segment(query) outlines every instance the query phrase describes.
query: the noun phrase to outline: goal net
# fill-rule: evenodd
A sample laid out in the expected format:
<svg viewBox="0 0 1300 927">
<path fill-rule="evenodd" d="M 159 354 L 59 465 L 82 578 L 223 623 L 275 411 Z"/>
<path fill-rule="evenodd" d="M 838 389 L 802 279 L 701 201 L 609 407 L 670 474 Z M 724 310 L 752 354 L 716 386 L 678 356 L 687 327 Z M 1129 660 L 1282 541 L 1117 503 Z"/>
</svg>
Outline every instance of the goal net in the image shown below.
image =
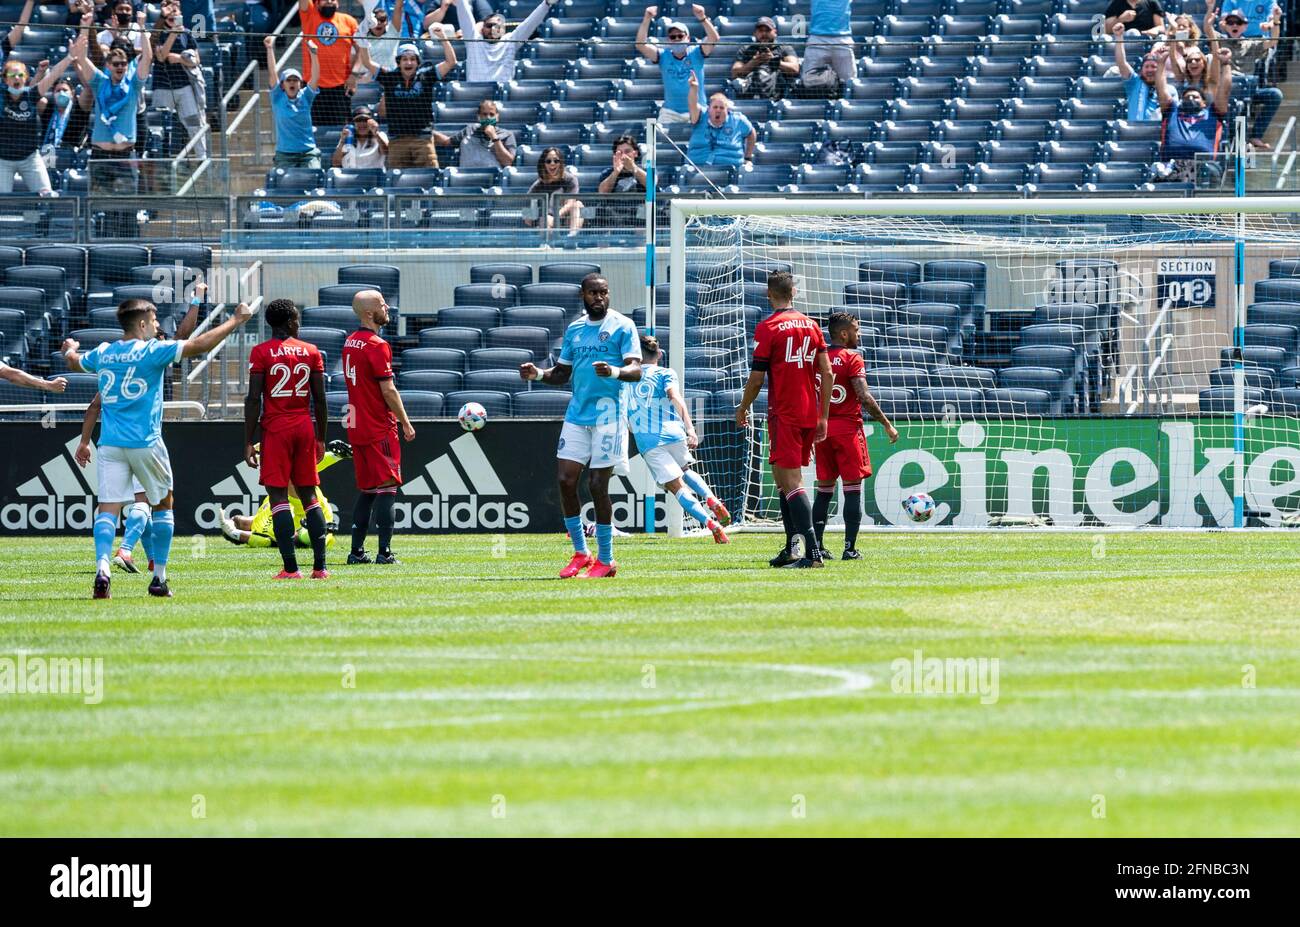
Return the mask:
<svg viewBox="0 0 1300 927">
<path fill-rule="evenodd" d="M 824 323 L 837 311 L 857 318 L 869 388 L 901 433 L 893 447 L 869 418 L 865 424 L 874 472 L 863 493 L 864 526 L 911 526 L 900 503 L 915 491 L 933 495 L 938 509 L 926 528 L 1159 526 L 1181 528 L 1284 525 L 1300 511 L 1300 205 L 1287 199 L 804 200 L 676 200 L 672 205 L 669 358 L 691 396 L 711 409 L 697 458 L 744 525 L 772 524 L 780 515 L 767 463 L 765 399 L 743 432 L 730 422 L 750 369 L 754 326 L 769 310 L 764 284 L 770 270 L 790 270 L 796 278 L 795 307 Z"/>
</svg>

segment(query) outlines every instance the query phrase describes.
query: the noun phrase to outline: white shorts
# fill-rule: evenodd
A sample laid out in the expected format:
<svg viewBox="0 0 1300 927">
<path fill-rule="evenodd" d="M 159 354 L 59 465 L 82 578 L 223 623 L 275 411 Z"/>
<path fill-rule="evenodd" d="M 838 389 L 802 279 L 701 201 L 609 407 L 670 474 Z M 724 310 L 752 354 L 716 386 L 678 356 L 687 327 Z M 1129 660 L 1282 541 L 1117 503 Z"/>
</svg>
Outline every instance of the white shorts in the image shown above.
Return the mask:
<svg viewBox="0 0 1300 927">
<path fill-rule="evenodd" d="M 667 444 L 663 444 L 642 452 L 642 458 L 646 464 L 656 484 L 662 486 L 681 478 L 685 470 L 695 462 L 685 441 L 677 441 Z"/>
<path fill-rule="evenodd" d="M 173 481 L 172 469 L 168 452 L 164 443 L 160 441 L 149 448 L 126 448 L 100 445 L 98 457 L 98 498 L 100 503 L 132 503 L 138 486 L 143 491 L 151 505 L 157 505 L 171 492 Z"/>
<path fill-rule="evenodd" d="M 585 426 L 564 421 L 557 449 L 557 458 L 575 461 L 594 469 L 613 468 L 618 475 L 625 475 L 629 473 L 627 454 L 627 432 L 625 423 L 621 421 L 610 424 Z"/>
<path fill-rule="evenodd" d="M 663 106 L 658 115 L 658 121 L 663 124 L 686 123 L 690 123 L 691 121 L 689 114 L 675 111 Z"/>
</svg>

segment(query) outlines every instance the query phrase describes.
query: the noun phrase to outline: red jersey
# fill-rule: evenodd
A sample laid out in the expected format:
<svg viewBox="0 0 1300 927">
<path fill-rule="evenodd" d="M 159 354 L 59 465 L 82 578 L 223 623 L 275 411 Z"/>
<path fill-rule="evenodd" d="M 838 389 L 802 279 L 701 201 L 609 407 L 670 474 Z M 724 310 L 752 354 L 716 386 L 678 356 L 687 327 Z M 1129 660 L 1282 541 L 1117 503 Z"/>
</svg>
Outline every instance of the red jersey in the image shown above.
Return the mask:
<svg viewBox="0 0 1300 927">
<path fill-rule="evenodd" d="M 834 377 L 828 425 L 828 435 L 847 434 L 861 430 L 863 426 L 862 407 L 850 381 L 855 377 L 865 377 L 865 366 L 862 357 L 856 350 L 833 344 L 828 350 L 828 357 Z"/>
<path fill-rule="evenodd" d="M 753 369 L 768 371 L 768 413 L 793 427 L 816 427 L 820 408 L 817 390 L 817 355 L 824 352 L 826 347 L 821 328 L 816 321 L 793 309 L 777 310 L 756 326 Z"/>
<path fill-rule="evenodd" d="M 352 414 L 344 418 L 351 444 L 373 444 L 388 438 L 396 430 L 397 419 L 385 402 L 379 386 L 379 381 L 393 378 L 391 347 L 380 335 L 367 329 L 360 329 L 347 336 L 342 353 L 343 367 Z"/>
<path fill-rule="evenodd" d="M 295 338 L 283 339 L 272 338 L 255 346 L 250 353 L 249 368 L 251 373 L 261 374 L 267 379 L 262 396 L 261 428 L 263 432 L 280 431 L 299 425 L 302 419 L 311 420 L 311 393 L 310 382 L 312 372 L 324 372 L 323 358 L 317 347 Z"/>
</svg>

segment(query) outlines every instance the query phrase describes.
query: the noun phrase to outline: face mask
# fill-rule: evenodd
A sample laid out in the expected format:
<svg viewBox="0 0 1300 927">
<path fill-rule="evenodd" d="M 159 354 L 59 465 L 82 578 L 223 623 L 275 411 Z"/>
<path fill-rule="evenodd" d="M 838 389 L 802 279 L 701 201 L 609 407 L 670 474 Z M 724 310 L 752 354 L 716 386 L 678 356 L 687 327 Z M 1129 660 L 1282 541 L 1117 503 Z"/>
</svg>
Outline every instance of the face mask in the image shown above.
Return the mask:
<svg viewBox="0 0 1300 927">
<path fill-rule="evenodd" d="M 480 127 L 493 126 L 497 125 L 497 117 L 479 117 L 479 123 Z"/>
<path fill-rule="evenodd" d="M 127 13 L 118 13 L 114 16 L 119 26 L 127 26 L 131 20 L 131 14 Z"/>
<path fill-rule="evenodd" d="M 25 88 L 21 87 L 16 88 L 9 85 L 7 88 L 10 95 L 14 97 L 18 97 L 24 92 Z"/>
<path fill-rule="evenodd" d="M 678 41 L 676 42 L 670 42 L 668 46 L 671 53 L 677 57 L 684 57 L 687 51 L 688 43 L 684 41 Z"/>
<path fill-rule="evenodd" d="M 57 106 L 61 108 L 65 107 L 70 104 L 72 98 L 70 94 L 66 92 L 59 92 L 54 95 L 54 100 Z"/>
<path fill-rule="evenodd" d="M 1199 114 L 1203 111 L 1204 107 L 1200 105 L 1194 105 L 1190 103 L 1184 103 L 1180 108 L 1182 114 L 1190 116 L 1194 116 Z"/>
</svg>

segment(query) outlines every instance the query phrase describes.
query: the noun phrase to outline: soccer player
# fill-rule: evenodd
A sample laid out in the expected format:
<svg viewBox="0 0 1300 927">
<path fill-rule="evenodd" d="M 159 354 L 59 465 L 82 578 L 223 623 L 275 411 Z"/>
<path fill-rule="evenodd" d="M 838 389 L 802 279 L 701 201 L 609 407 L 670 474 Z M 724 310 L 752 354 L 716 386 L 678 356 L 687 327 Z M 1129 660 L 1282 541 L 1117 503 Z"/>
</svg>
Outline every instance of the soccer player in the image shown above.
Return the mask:
<svg viewBox="0 0 1300 927">
<path fill-rule="evenodd" d="M 166 571 L 174 529 L 171 461 L 161 437 L 164 385 L 167 368 L 182 359 L 208 353 L 252 316 L 252 310 L 241 302 L 232 317 L 195 338 L 179 341 L 158 341 L 157 307 L 146 299 L 127 299 L 120 304 L 116 313 L 125 337 L 115 342 L 105 342 L 82 356 L 77 340 L 65 339 L 61 349 L 70 370 L 96 372 L 104 410 L 98 466 L 99 503 L 94 524 L 96 567 L 93 596 L 97 599 L 110 599 L 110 560 L 121 508 L 134 499 L 132 478 L 138 479 L 152 508 L 154 570 L 148 594 L 158 597 L 171 597 Z"/>
<path fill-rule="evenodd" d="M 610 308 L 608 280 L 593 273 L 585 276 L 580 287 L 586 315 L 572 322 L 564 333 L 561 354 L 555 367 L 540 370 L 533 362 L 520 365 L 520 378 L 559 387 L 572 382 L 572 391 L 557 449 L 557 473 L 565 526 L 575 550 L 571 561 L 560 573 L 561 578 L 574 578 L 586 570 L 586 578 L 614 577 L 612 506 L 607 487 L 614 471 L 627 474 L 627 423 L 623 383 L 641 380 L 641 351 L 635 325 L 630 318 Z M 588 472 L 588 486 L 594 506 L 598 556 L 591 557 L 582 525 L 578 486 L 584 467 Z"/>
<path fill-rule="evenodd" d="M 10 382 L 18 386 L 53 393 L 61 393 L 66 390 L 67 380 L 62 377 L 47 379 L 36 377 L 21 370 L 7 365 L 4 361 L 0 361 L 0 379 Z"/>
<path fill-rule="evenodd" d="M 785 270 L 769 273 L 767 288 L 772 314 L 757 325 L 751 372 L 735 417 L 738 427 L 747 426 L 749 410 L 758 397 L 766 379 L 770 378 L 768 401 L 769 460 L 781 501 L 781 513 L 787 536 L 786 547 L 770 563 L 775 567 L 824 567 L 814 528 L 811 503 L 803 486 L 801 468 L 810 464 L 813 444 L 826 438 L 833 378 L 820 325 L 793 307 L 795 288 L 793 275 Z M 792 540 L 797 535 L 804 539 L 803 556 L 796 560 L 792 554 Z"/>
<path fill-rule="evenodd" d="M 357 488 L 360 493 L 353 512 L 351 549 L 347 564 L 395 564 L 399 562 L 391 551 L 395 496 L 402 481 L 400 465 L 399 424 L 402 436 L 408 442 L 414 439 L 415 433 L 394 382 L 390 347 L 379 333 L 389 320 L 389 308 L 382 293 L 376 290 L 363 290 L 354 295 L 353 308 L 361 326 L 346 339 L 343 350 L 343 368 L 349 396 L 349 406 L 344 422 L 352 449 Z M 373 511 L 378 535 L 378 550 L 373 562 L 363 547 Z"/>
<path fill-rule="evenodd" d="M 826 439 L 816 449 L 816 496 L 813 506 L 813 522 L 822 558 L 830 557 L 823 544 L 824 531 L 837 481 L 843 482 L 845 532 L 843 560 L 862 559 L 855 545 L 862 517 L 861 496 L 863 481 L 872 471 L 863 425 L 862 409 L 866 409 L 871 418 L 882 426 L 891 444 L 897 441 L 899 434 L 868 390 L 863 360 L 857 349 L 859 342 L 859 322 L 848 313 L 833 313 L 828 323 L 832 343 L 827 352 L 834 380 Z"/>
<path fill-rule="evenodd" d="M 134 502 L 129 506 L 123 528 L 122 541 L 112 559 L 112 564 L 127 573 L 136 574 L 140 572 L 133 559 L 133 551 L 137 542 L 141 544 L 148 560 L 148 571 L 153 571 L 151 510 L 143 486 L 137 478 L 133 477 Z M 84 413 L 79 445 L 74 456 L 80 466 L 85 469 L 91 459 L 91 440 L 94 429 L 100 418 L 103 397 L 97 392 Z M 207 287 L 200 282 L 195 284 L 188 311 L 176 329 L 176 340 L 183 341 L 189 337 L 197 325 L 199 312 Z M 164 340 L 167 336 L 160 329 L 157 337 Z"/>
<path fill-rule="evenodd" d="M 274 299 L 268 304 L 264 314 L 273 336 L 253 348 L 249 357 L 249 386 L 245 401 L 245 460 L 250 467 L 261 469 L 260 483 L 266 488 L 271 508 L 273 531 L 284 564 L 277 580 L 301 579 L 296 556 L 297 522 L 288 498 L 290 484 L 300 499 L 313 552 L 312 579 L 326 579 L 326 519 L 315 493 L 319 482 L 317 464 L 324 459 L 328 415 L 325 392 L 323 359 L 317 347 L 298 339 L 299 313 L 292 300 Z M 259 426 L 262 434 L 260 453 L 254 442 Z"/>
<path fill-rule="evenodd" d="M 675 495 L 682 508 L 711 532 L 717 544 L 729 543 L 723 526 L 730 524 L 730 514 L 701 477 L 689 468 L 695 462 L 690 451 L 698 446 L 698 438 L 673 370 L 659 365 L 661 351 L 657 339 L 648 335 L 640 335 L 642 378 L 626 386 L 629 425 L 639 450 L 656 483 Z"/>
<path fill-rule="evenodd" d="M 223 511 L 221 517 L 221 532 L 223 537 L 234 545 L 261 548 L 276 546 L 270 497 L 264 497 L 253 516 L 231 515 Z M 296 537 L 297 547 L 308 548 L 312 546 L 309 532 L 305 524 L 305 512 L 295 487 L 290 484 L 288 497 L 295 525 L 299 527 Z M 335 440 L 327 444 L 324 456 L 316 466 L 318 475 L 342 460 L 351 459 L 351 449 L 345 441 Z M 331 505 L 319 485 L 315 489 L 315 496 L 326 522 L 326 547 L 332 546 L 337 522 Z"/>
</svg>

